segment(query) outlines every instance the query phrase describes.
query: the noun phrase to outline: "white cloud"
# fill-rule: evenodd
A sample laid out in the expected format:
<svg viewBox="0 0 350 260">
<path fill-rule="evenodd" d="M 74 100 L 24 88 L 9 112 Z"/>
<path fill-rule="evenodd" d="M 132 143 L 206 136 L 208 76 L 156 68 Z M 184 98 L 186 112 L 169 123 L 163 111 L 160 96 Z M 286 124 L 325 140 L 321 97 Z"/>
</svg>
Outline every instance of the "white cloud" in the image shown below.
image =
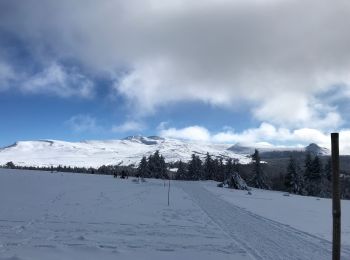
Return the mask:
<svg viewBox="0 0 350 260">
<path fill-rule="evenodd" d="M 320 131 L 320 130 L 308 128 L 303 128 L 292 130 L 284 128 L 279 128 L 267 123 L 263 123 L 257 128 L 253 128 L 245 130 L 241 132 L 236 132 L 232 130 L 225 130 L 221 132 L 214 133 L 210 133 L 210 131 L 203 127 L 197 126 L 191 126 L 179 129 L 173 128 L 163 129 L 158 132 L 160 136 L 171 138 L 179 138 L 194 141 L 201 141 L 217 143 L 239 143 L 243 145 L 254 146 L 259 148 L 266 147 L 270 147 L 303 146 L 312 143 L 316 143 L 319 145 L 330 149 L 330 133 Z M 340 151 L 344 154 L 350 154 L 350 130 L 348 129 L 339 130 L 340 134 Z"/>
<path fill-rule="evenodd" d="M 172 128 L 171 128 L 160 130 L 159 135 L 163 137 L 164 137 L 189 140 L 194 141 L 203 141 L 205 142 L 210 141 L 211 137 L 209 132 L 206 128 L 198 126 L 190 126 L 188 127 L 180 129 Z"/>
<path fill-rule="evenodd" d="M 134 121 L 127 121 L 120 125 L 114 125 L 112 128 L 112 132 L 122 133 L 127 132 L 133 132 L 142 131 L 145 127 L 142 123 Z"/>
<path fill-rule="evenodd" d="M 254 0 L 239 0 L 169 1 L 155 0 L 103 1 L 83 0 L 71 1 L 67 0 L 43 2 L 38 0 L 19 1 L 14 0 L 1 6 L 0 27 L 10 31 L 29 42 L 33 52 L 43 55 L 43 50 L 49 49 L 59 58 L 74 58 L 96 71 L 107 70 L 119 77 L 114 89 L 128 100 L 132 108 L 143 114 L 155 112 L 161 106 L 180 101 L 199 101 L 218 106 L 230 107 L 239 102 L 248 102 L 253 105 L 251 111 L 255 118 L 281 126 L 294 128 L 299 127 L 322 128 L 339 127 L 342 122 L 341 111 L 326 105 L 327 101 L 315 96 L 333 88 L 335 84 L 342 84 L 348 91 L 350 83 L 350 36 L 348 32 L 350 21 L 350 2 L 346 0 L 311 0 L 307 1 L 275 0 L 266 1 Z M 42 89 L 40 80 L 34 80 L 35 89 Z M 121 68 L 128 72 L 120 75 Z M 63 93 L 59 87 L 55 93 Z"/>
<path fill-rule="evenodd" d="M 94 132 L 99 130 L 100 128 L 97 126 L 95 118 L 90 116 L 91 115 L 87 115 L 79 114 L 81 115 L 77 115 L 73 116 L 68 120 L 64 123 L 68 126 L 74 131 L 77 132 Z"/>
<path fill-rule="evenodd" d="M 76 96 L 85 98 L 89 98 L 94 95 L 93 91 L 94 86 L 93 82 L 83 75 L 74 69 L 69 71 L 57 63 L 53 63 L 43 71 L 25 80 L 25 81 L 20 87 L 22 91 L 32 93 L 45 93 L 54 94 L 61 97 L 67 97 Z"/>
<path fill-rule="evenodd" d="M 14 72 L 12 67 L 8 64 L 0 61 L 0 90 L 4 90 L 9 88 L 9 83 L 10 81 L 15 79 L 15 72 Z"/>
</svg>

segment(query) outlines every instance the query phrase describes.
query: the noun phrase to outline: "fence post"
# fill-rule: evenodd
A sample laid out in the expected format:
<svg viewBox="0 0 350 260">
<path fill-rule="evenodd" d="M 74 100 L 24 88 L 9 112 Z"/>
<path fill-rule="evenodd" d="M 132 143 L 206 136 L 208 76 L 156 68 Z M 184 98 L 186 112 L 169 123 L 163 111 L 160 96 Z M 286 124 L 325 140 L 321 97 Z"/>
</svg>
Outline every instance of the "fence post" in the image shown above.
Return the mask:
<svg viewBox="0 0 350 260">
<path fill-rule="evenodd" d="M 332 161 L 332 204 L 333 226 L 333 256 L 332 260 L 340 260 L 341 236 L 341 205 L 340 201 L 339 180 L 339 133 L 331 133 L 331 139 Z"/>
</svg>

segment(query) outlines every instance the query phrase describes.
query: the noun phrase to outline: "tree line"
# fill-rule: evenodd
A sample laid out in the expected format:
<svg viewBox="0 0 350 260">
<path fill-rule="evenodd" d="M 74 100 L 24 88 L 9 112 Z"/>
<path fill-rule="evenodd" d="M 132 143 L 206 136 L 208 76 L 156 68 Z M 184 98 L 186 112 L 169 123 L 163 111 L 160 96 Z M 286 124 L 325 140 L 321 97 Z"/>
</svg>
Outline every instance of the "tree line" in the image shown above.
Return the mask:
<svg viewBox="0 0 350 260">
<path fill-rule="evenodd" d="M 124 174 L 130 176 L 136 176 L 136 170 L 131 166 L 109 165 L 103 165 L 97 168 L 91 167 L 76 167 L 57 165 L 59 166 L 23 166 L 15 165 L 11 160 L 4 165 L 0 167 L 4 168 L 13 169 L 28 170 L 32 170 L 54 172 L 65 172 L 74 173 L 89 174 L 112 175 L 120 175 Z"/>
<path fill-rule="evenodd" d="M 286 174 L 285 179 L 285 185 L 288 191 L 295 194 L 326 197 L 329 197 L 331 193 L 331 178 L 332 173 L 331 166 L 331 160 L 332 159 L 328 158 L 324 166 L 318 155 L 312 157 L 311 153 L 306 153 L 303 167 L 302 168 L 295 158 L 291 157 L 287 166 Z"/>
<path fill-rule="evenodd" d="M 183 162 L 180 160 L 177 164 L 177 170 L 174 177 L 179 180 L 212 180 L 221 182 L 225 180 L 229 175 L 233 171 L 238 171 L 238 160 L 230 158 L 225 160 L 222 158 L 213 158 L 208 152 L 205 157 L 203 162 L 198 155 L 194 154 L 191 155 L 191 160 L 187 163 Z"/>
</svg>

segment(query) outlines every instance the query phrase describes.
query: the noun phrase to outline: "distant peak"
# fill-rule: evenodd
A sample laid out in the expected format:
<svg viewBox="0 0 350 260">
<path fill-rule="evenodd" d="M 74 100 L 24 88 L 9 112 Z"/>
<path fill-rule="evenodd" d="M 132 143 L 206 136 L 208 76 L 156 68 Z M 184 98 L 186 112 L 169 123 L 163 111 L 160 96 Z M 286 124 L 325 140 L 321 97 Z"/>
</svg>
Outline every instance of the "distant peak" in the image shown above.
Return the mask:
<svg viewBox="0 0 350 260">
<path fill-rule="evenodd" d="M 150 139 L 155 140 L 165 140 L 165 138 L 158 136 L 149 136 L 146 138 Z"/>
<path fill-rule="evenodd" d="M 155 145 L 159 143 L 160 141 L 164 141 L 165 139 L 158 136 L 152 136 L 146 137 L 139 135 L 135 136 L 129 136 L 123 139 L 124 140 L 132 142 L 136 142 L 141 143 L 147 145 Z"/>
<path fill-rule="evenodd" d="M 128 136 L 122 139 L 123 140 L 141 140 L 139 139 L 144 138 L 140 135 L 130 135 L 132 136 Z"/>
<path fill-rule="evenodd" d="M 329 150 L 327 148 L 321 147 L 315 143 L 310 143 L 309 145 L 305 147 L 305 151 L 306 151 L 314 155 L 325 155 L 329 154 Z"/>
<path fill-rule="evenodd" d="M 315 143 L 311 143 L 306 147 L 309 148 L 307 147 L 312 148 L 320 148 L 320 146 Z"/>
</svg>

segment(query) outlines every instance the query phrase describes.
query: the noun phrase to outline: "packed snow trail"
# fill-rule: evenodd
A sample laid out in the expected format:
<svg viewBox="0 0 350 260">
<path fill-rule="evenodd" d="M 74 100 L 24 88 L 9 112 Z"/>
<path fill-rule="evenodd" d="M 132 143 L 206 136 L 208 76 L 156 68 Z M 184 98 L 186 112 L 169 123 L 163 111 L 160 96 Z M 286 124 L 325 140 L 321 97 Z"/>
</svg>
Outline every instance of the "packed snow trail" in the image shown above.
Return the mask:
<svg viewBox="0 0 350 260">
<path fill-rule="evenodd" d="M 327 241 L 290 227 L 264 218 L 249 212 L 225 201 L 203 188 L 201 184 L 196 182 L 182 182 L 178 184 L 202 209 L 212 220 L 238 244 L 248 252 L 254 260 L 266 259 L 268 260 L 275 259 L 297 259 L 314 260 L 331 259 L 331 244 Z M 347 248 L 342 250 L 342 259 L 350 259 L 350 250 Z"/>
</svg>

